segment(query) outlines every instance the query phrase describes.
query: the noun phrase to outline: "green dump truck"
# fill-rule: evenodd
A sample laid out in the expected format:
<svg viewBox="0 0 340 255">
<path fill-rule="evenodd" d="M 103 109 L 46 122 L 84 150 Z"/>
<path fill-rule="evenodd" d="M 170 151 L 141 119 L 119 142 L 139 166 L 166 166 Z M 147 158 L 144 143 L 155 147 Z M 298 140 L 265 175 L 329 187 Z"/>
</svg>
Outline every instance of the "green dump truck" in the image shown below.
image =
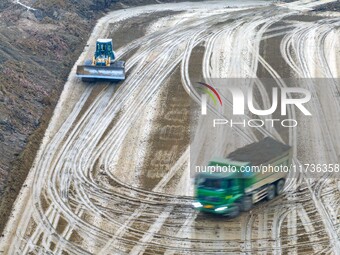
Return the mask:
<svg viewBox="0 0 340 255">
<path fill-rule="evenodd" d="M 236 217 L 242 211 L 248 211 L 252 208 L 253 204 L 263 199 L 270 200 L 283 192 L 285 182 L 292 160 L 292 152 L 291 147 L 275 140 L 269 137 L 267 137 L 258 142 L 250 144 L 231 153 L 225 158 L 216 158 L 211 160 L 205 170 L 198 173 L 195 178 L 195 200 L 192 205 L 200 211 Z"/>
</svg>

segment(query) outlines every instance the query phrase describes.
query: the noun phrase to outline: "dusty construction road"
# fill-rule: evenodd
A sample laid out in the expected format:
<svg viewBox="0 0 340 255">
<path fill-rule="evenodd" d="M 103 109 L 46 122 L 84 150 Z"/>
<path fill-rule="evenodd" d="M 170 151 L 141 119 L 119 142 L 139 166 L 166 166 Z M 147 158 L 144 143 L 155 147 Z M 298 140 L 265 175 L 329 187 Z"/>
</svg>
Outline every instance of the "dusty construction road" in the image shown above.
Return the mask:
<svg viewBox="0 0 340 255">
<path fill-rule="evenodd" d="M 18 199 L 2 240 L 0 251 L 7 254 L 339 254 L 340 248 L 339 234 L 340 228 L 339 222 L 340 184 L 337 179 L 329 178 L 311 181 L 302 175 L 291 179 L 286 188 L 286 193 L 269 204 L 262 204 L 234 219 L 219 218 L 197 214 L 191 207 L 192 183 L 188 174 L 189 148 L 189 122 L 190 100 L 199 98 L 192 90 L 193 83 L 203 77 L 212 78 L 269 76 L 273 77 L 338 78 L 340 73 L 339 35 L 340 17 L 305 17 L 300 12 L 329 1 L 304 1 L 270 6 L 268 1 L 240 1 L 166 4 L 116 11 L 101 19 L 92 34 L 87 47 L 76 64 L 91 56 L 95 40 L 99 37 L 112 37 L 116 44 L 118 57 L 127 60 L 128 78 L 118 86 L 102 83 L 84 84 L 75 77 L 75 68 L 71 73 L 34 165 Z M 229 130 L 233 140 L 220 144 L 230 151 L 268 134 L 293 145 L 295 163 L 308 161 L 339 162 L 340 148 L 339 126 L 340 116 L 338 82 L 330 82 L 328 87 L 309 87 L 315 99 L 313 111 L 322 122 L 309 127 L 307 122 L 283 135 L 279 130 L 261 129 Z M 324 115 L 330 108 L 332 114 Z M 262 104 L 267 105 L 264 95 Z M 295 115 L 294 108 L 289 113 Z"/>
</svg>

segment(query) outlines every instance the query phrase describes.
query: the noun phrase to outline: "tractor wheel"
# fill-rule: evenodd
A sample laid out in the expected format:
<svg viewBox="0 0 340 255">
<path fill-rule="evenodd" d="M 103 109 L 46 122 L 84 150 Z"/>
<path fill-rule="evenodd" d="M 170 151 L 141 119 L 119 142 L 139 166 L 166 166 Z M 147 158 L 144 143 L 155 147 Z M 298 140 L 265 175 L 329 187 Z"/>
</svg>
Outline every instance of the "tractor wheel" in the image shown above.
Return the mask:
<svg viewBox="0 0 340 255">
<path fill-rule="evenodd" d="M 276 185 L 276 195 L 278 195 L 282 194 L 284 189 L 285 181 L 286 180 L 282 179 L 278 181 Z"/>
<path fill-rule="evenodd" d="M 276 185 L 272 184 L 268 186 L 267 193 L 267 200 L 272 200 L 275 196 L 275 186 Z"/>
<path fill-rule="evenodd" d="M 111 61 L 111 66 L 118 68 L 125 68 L 125 61 L 113 61 L 112 63 Z"/>
</svg>

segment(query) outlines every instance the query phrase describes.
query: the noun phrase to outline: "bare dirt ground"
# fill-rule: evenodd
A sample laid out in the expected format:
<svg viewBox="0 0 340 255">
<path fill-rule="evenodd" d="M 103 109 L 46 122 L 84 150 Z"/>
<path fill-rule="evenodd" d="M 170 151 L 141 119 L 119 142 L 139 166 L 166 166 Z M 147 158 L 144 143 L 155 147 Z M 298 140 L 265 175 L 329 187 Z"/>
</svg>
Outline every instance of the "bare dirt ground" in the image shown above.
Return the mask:
<svg viewBox="0 0 340 255">
<path fill-rule="evenodd" d="M 286 188 L 286 194 L 269 203 L 262 202 L 252 210 L 235 219 L 228 219 L 199 214 L 191 208 L 192 182 L 189 172 L 189 155 L 190 131 L 209 143 L 209 134 L 201 133 L 202 122 L 190 129 L 189 115 L 192 103 L 198 96 L 193 89 L 194 83 L 201 79 L 237 77 L 310 78 L 338 78 L 340 58 L 338 52 L 339 18 L 305 18 L 305 4 L 310 8 L 319 4 L 314 1 L 300 1 L 278 6 L 270 5 L 266 1 L 220 2 L 211 1 L 201 3 L 183 3 L 133 8 L 110 13 L 99 21 L 76 65 L 90 57 L 97 37 L 119 38 L 116 45 L 118 57 L 127 61 L 128 77 L 120 84 L 107 83 L 85 84 L 75 77 L 75 67 L 71 72 L 46 133 L 38 155 L 14 207 L 13 216 L 8 223 L 0 247 L 4 254 L 249 254 L 338 254 L 339 249 L 339 192 L 337 179 L 327 178 L 312 182 L 304 176 L 290 180 Z M 330 82 L 326 88 L 307 83 L 302 85 L 313 91 L 313 113 L 317 116 L 312 124 L 297 116 L 302 126 L 295 130 L 247 129 L 221 129 L 230 139 L 216 143 L 227 152 L 268 135 L 284 140 L 294 147 L 294 160 L 298 162 L 322 161 L 335 163 L 339 161 L 339 119 L 338 82 Z M 269 103 L 266 90 L 258 86 L 258 103 L 265 106 Z M 202 155 L 213 154 L 202 147 Z M 332 109 L 332 115 L 323 116 Z"/>
</svg>

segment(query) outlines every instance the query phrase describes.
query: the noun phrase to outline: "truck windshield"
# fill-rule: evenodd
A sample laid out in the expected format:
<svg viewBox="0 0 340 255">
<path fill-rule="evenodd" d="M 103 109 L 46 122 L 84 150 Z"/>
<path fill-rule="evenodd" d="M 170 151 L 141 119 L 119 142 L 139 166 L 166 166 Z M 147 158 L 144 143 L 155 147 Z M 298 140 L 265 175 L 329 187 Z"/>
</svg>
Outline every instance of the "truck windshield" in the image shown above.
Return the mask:
<svg viewBox="0 0 340 255">
<path fill-rule="evenodd" d="M 231 184 L 231 180 L 225 179 L 221 179 L 205 178 L 201 178 L 198 182 L 198 186 L 210 189 L 226 189 L 230 188 Z"/>
</svg>

